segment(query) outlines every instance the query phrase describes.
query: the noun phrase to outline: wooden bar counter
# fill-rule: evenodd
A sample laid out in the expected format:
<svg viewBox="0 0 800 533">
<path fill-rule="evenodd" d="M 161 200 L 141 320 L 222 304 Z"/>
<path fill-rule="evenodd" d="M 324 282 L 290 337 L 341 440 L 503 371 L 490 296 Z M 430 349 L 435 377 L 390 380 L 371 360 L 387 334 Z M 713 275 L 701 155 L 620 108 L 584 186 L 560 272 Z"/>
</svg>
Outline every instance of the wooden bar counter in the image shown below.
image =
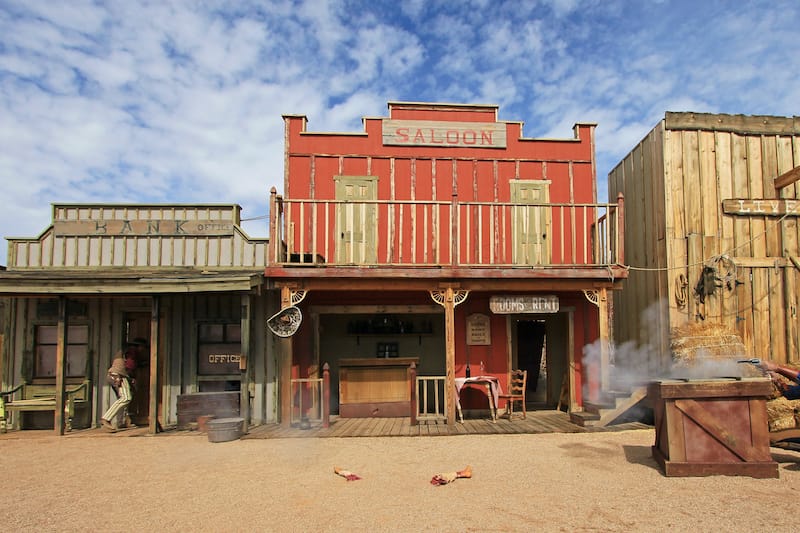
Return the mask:
<svg viewBox="0 0 800 533">
<path fill-rule="evenodd" d="M 419 365 L 419 358 L 354 358 L 352 359 L 341 359 L 339 363 L 339 416 L 351 418 L 384 417 L 406 417 L 411 415 L 411 394 L 410 371 L 412 363 Z"/>
</svg>

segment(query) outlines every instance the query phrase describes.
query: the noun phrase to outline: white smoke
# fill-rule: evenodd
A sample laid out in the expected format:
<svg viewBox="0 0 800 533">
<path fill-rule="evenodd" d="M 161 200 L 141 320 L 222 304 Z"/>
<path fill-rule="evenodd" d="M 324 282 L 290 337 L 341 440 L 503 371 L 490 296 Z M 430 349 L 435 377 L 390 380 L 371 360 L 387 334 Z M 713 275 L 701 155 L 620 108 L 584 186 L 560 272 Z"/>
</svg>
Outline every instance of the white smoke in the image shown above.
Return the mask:
<svg viewBox="0 0 800 533">
<path fill-rule="evenodd" d="M 618 345 L 610 342 L 608 347 L 610 388 L 614 390 L 626 391 L 653 381 L 672 379 L 695 380 L 706 379 L 754 377 L 761 376 L 762 372 L 753 364 L 737 362 L 750 358 L 739 346 L 732 346 L 730 356 L 715 355 L 710 351 L 699 347 L 690 361 L 674 361 L 670 355 L 668 361 L 660 361 L 658 345 L 661 343 L 658 316 L 666 317 L 665 310 L 668 302 L 664 300 L 650 306 L 643 312 L 641 322 L 643 330 L 640 337 L 644 342 L 627 341 Z M 602 344 L 600 339 L 583 347 L 583 366 L 591 372 L 599 372 L 601 367 Z"/>
</svg>

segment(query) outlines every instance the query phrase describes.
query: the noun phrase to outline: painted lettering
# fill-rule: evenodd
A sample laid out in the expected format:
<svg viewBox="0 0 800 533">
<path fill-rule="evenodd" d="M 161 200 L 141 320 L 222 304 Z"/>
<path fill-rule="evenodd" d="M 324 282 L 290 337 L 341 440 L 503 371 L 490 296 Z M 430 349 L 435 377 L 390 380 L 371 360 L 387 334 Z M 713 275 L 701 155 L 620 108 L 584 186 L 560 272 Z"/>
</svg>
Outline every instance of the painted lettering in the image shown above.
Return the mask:
<svg viewBox="0 0 800 533">
<path fill-rule="evenodd" d="M 209 364 L 217 364 L 238 363 L 241 359 L 241 354 L 209 354 L 208 359 Z"/>
<path fill-rule="evenodd" d="M 557 312 L 559 307 L 558 298 L 555 296 L 493 296 L 490 300 L 490 309 L 495 313 L 502 313 L 506 314 L 515 313 L 546 313 Z"/>
<path fill-rule="evenodd" d="M 159 234 L 160 232 L 160 221 L 156 220 L 148 220 L 147 223 L 147 234 Z"/>
<path fill-rule="evenodd" d="M 125 234 L 132 233 L 133 229 L 130 220 L 125 220 L 124 219 L 122 228 L 119 233 L 119 234 L 123 235 Z"/>
<path fill-rule="evenodd" d="M 175 233 L 180 234 L 184 234 L 188 233 L 181 227 L 188 221 L 184 220 L 176 220 L 175 223 Z"/>
<path fill-rule="evenodd" d="M 744 207 L 744 200 L 738 200 L 739 204 L 739 212 L 742 213 L 749 213 L 750 211 L 750 209 Z"/>
<path fill-rule="evenodd" d="M 493 132 L 489 131 L 484 131 L 466 130 L 462 131 L 456 130 L 445 130 L 445 132 L 432 128 L 430 129 L 417 129 L 414 134 L 413 142 L 417 144 L 444 144 L 456 146 L 461 145 L 476 145 L 480 136 L 480 145 L 493 145 Z M 395 141 L 402 142 L 409 142 L 409 135 L 400 136 L 397 129 L 398 135 Z"/>
<path fill-rule="evenodd" d="M 98 234 L 106 234 L 107 232 L 107 223 L 105 222 L 95 222 L 95 232 Z"/>
<path fill-rule="evenodd" d="M 396 145 L 436 146 L 457 147 L 472 147 L 481 146 L 493 148 L 501 148 L 506 147 L 506 133 L 504 124 L 489 122 L 463 122 L 449 121 L 445 122 L 418 120 L 394 120 L 388 119 L 383 121 L 382 136 L 385 144 Z"/>
</svg>

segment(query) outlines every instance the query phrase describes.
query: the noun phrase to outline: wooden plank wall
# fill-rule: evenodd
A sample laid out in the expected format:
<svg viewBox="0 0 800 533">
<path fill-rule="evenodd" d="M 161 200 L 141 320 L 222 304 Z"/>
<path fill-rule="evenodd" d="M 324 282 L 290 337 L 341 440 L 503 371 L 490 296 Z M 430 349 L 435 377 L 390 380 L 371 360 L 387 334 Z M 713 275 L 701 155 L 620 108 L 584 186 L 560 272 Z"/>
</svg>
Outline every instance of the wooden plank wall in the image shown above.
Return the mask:
<svg viewBox="0 0 800 533">
<path fill-rule="evenodd" d="M 233 320 L 238 321 L 241 317 L 241 293 L 226 293 L 215 295 L 171 295 L 162 299 L 162 309 L 169 338 L 166 357 L 168 366 L 163 401 L 169 406 L 167 424 L 177 423 L 177 395 L 198 391 L 197 368 L 197 352 L 198 348 L 197 323 L 204 321 Z M 277 421 L 275 407 L 264 395 L 277 386 L 274 366 L 267 361 L 267 343 L 271 336 L 266 327 L 266 299 L 254 295 L 252 302 L 252 316 L 251 353 L 254 357 L 248 363 L 253 369 L 251 422 L 258 424 Z"/>
<path fill-rule="evenodd" d="M 613 336 L 618 345 L 626 341 L 632 341 L 643 350 L 616 350 L 614 363 L 639 373 L 650 375 L 659 368 L 661 358 L 669 357 L 666 351 L 668 339 L 668 318 L 661 310 L 669 293 L 668 281 L 664 268 L 666 264 L 665 235 L 670 221 L 664 215 L 667 204 L 673 197 L 659 185 L 664 182 L 665 165 L 663 152 L 664 130 L 658 126 L 648 134 L 609 175 L 609 198 L 616 198 L 618 193 L 623 193 L 625 198 L 625 229 L 626 263 L 632 266 L 623 291 L 614 291 L 614 317 Z M 646 352 L 650 355 L 644 359 L 637 357 L 640 351 Z"/>
<path fill-rule="evenodd" d="M 166 353 L 162 354 L 167 366 L 163 392 L 163 402 L 168 406 L 166 424 L 176 423 L 177 394 L 196 391 L 197 347 L 197 322 L 201 320 L 224 319 L 238 320 L 240 316 L 241 294 L 177 295 L 164 296 L 161 304 L 167 338 Z M 103 411 L 116 398 L 103 379 L 122 338 L 123 313 L 128 312 L 150 312 L 150 297 L 115 297 L 111 298 L 83 298 L 78 300 L 86 306 L 86 316 L 70 317 L 71 324 L 90 324 L 90 376 L 93 392 L 92 420 L 97 424 Z M 37 305 L 44 300 L 35 298 L 14 298 L 9 302 L 16 320 L 10 320 L 6 332 L 0 334 L 7 341 L 5 362 L 0 364 L 3 390 L 22 381 L 26 365 L 32 364 L 33 324 L 53 323 L 55 317 L 37 316 Z M 266 301 L 260 297 L 253 297 L 253 328 L 252 343 L 255 360 L 250 362 L 254 367 L 253 405 L 252 422 L 257 423 L 276 422 L 275 406 L 264 394 L 276 387 L 274 365 L 266 360 L 266 345 L 270 337 L 266 328 Z"/>
<path fill-rule="evenodd" d="M 53 221 L 96 220 L 214 220 L 234 222 L 234 235 L 143 236 L 139 235 L 118 236 L 56 236 L 51 225 L 36 239 L 9 239 L 8 268 L 61 267 L 65 268 L 100 267 L 214 267 L 218 268 L 237 267 L 264 267 L 267 263 L 267 239 L 251 239 L 239 227 L 238 213 L 230 206 L 127 206 L 123 207 L 103 206 L 55 206 Z"/>
<path fill-rule="evenodd" d="M 609 174 L 609 194 L 613 199 L 619 191 L 626 197 L 626 252 L 631 274 L 623 292 L 615 294 L 615 340 L 647 344 L 647 331 L 642 317 L 649 305 L 666 297 L 669 328 L 697 321 L 721 324 L 741 336 L 751 356 L 786 361 L 798 361 L 798 289 L 800 270 L 792 258 L 800 257 L 798 217 L 730 215 L 722 213 L 723 199 L 800 199 L 800 184 L 795 183 L 776 191 L 773 179 L 800 165 L 800 131 L 797 119 L 751 117 L 668 113 L 666 118 Z M 692 293 L 706 265 L 716 267 L 723 284 L 703 303 Z M 662 351 L 652 356 L 663 367 L 669 363 L 669 354 Z M 655 276 L 644 270 L 654 266 L 662 270 Z"/>
</svg>

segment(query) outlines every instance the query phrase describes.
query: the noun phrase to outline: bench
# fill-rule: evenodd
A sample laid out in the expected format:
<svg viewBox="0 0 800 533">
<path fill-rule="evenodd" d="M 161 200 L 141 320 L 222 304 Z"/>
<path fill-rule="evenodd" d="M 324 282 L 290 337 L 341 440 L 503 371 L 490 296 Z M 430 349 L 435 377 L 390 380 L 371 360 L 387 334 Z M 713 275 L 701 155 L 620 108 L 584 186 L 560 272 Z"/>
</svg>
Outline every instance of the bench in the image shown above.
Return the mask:
<svg viewBox="0 0 800 533">
<path fill-rule="evenodd" d="M 55 411 L 56 401 L 55 384 L 31 384 L 23 383 L 7 391 L 0 391 L 0 432 L 5 432 L 8 426 L 7 419 L 11 413 L 46 411 Z M 66 431 L 71 431 L 76 409 L 84 409 L 89 407 L 89 380 L 85 380 L 77 386 L 67 386 L 65 390 L 64 415 L 66 426 Z M 19 429 L 21 416 L 19 414 L 13 418 L 15 429 Z"/>
</svg>

